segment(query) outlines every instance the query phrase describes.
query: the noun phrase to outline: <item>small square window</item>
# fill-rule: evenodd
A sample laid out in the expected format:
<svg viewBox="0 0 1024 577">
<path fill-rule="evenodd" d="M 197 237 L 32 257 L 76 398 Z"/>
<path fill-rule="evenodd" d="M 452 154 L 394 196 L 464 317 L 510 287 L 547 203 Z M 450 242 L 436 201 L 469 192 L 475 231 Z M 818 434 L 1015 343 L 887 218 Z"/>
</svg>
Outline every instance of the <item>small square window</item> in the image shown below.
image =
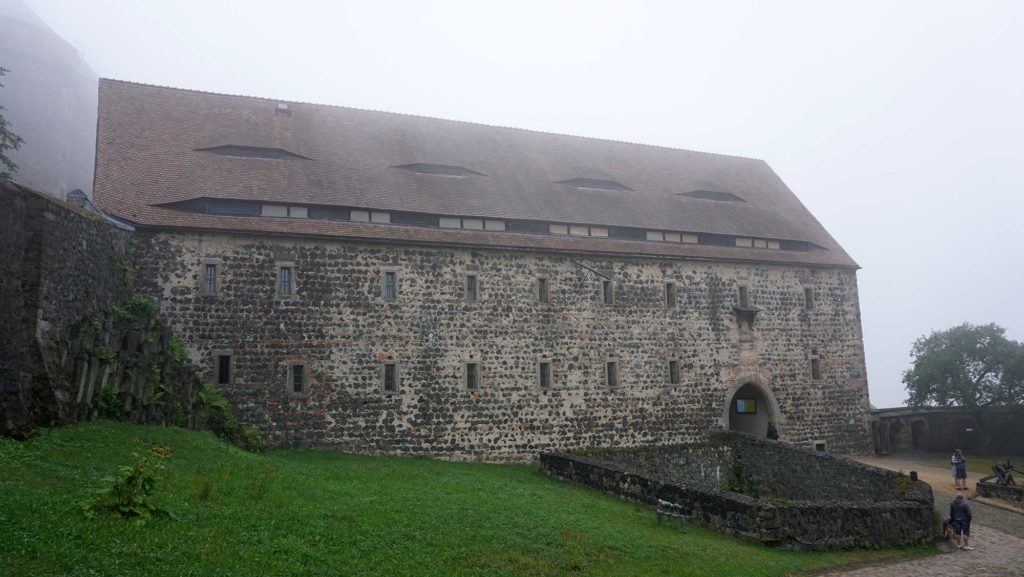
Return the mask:
<svg viewBox="0 0 1024 577">
<path fill-rule="evenodd" d="M 804 290 L 804 308 L 809 311 L 814 309 L 814 292 L 813 288 L 805 287 Z"/>
<path fill-rule="evenodd" d="M 818 451 L 823 452 L 827 451 L 827 443 L 822 440 L 813 441 L 814 450 Z"/>
<path fill-rule="evenodd" d="M 550 302 L 549 278 L 545 277 L 538 277 L 537 282 L 537 294 L 538 302 L 546 304 Z"/>
<path fill-rule="evenodd" d="M 538 362 L 538 386 L 542 389 L 550 389 L 552 385 L 552 362 L 547 359 L 543 359 Z"/>
<path fill-rule="evenodd" d="M 589 227 L 585 226 L 575 225 L 569 225 L 569 234 L 579 236 L 589 236 L 590 232 Z"/>
<path fill-rule="evenodd" d="M 363 210 L 350 210 L 350 220 L 356 222 L 370 222 L 370 212 Z"/>
<path fill-rule="evenodd" d="M 462 227 L 461 218 L 455 217 L 439 217 L 439 227 L 444 228 L 448 228 L 457 229 Z"/>
<path fill-rule="evenodd" d="M 618 359 L 611 358 L 606 360 L 605 365 L 605 384 L 610 388 L 617 387 L 619 382 L 618 367 Z"/>
<path fill-rule="evenodd" d="M 672 242 L 677 243 L 681 242 L 681 237 L 680 233 L 674 233 L 666 232 L 663 239 L 667 242 Z"/>
<path fill-rule="evenodd" d="M 478 362 L 474 361 L 466 362 L 465 379 L 466 389 L 468 390 L 475 391 L 479 389 L 480 383 L 480 367 Z"/>
<path fill-rule="evenodd" d="M 605 278 L 601 283 L 602 300 L 605 305 L 614 305 L 614 282 Z"/>
<path fill-rule="evenodd" d="M 740 285 L 738 288 L 738 294 L 739 306 L 745 308 L 749 307 L 749 287 Z"/>
<path fill-rule="evenodd" d="M 678 359 L 670 359 L 668 363 L 668 370 L 669 384 L 675 385 L 680 384 L 681 380 L 680 369 L 680 363 Z"/>
<path fill-rule="evenodd" d="M 373 223 L 388 224 L 391 222 L 390 213 L 386 212 L 379 212 L 373 211 L 371 215 L 370 221 Z"/>
<path fill-rule="evenodd" d="M 657 241 L 659 242 L 664 241 L 664 233 L 660 231 L 646 231 L 646 239 L 649 241 Z"/>
<path fill-rule="evenodd" d="M 675 308 L 677 305 L 677 286 L 675 282 L 665 282 L 665 303 L 668 308 Z"/>
<path fill-rule="evenodd" d="M 290 206 L 289 209 L 289 217 L 294 218 L 308 218 L 308 208 L 303 206 Z"/>
<path fill-rule="evenodd" d="M 217 294 L 218 290 L 218 264 L 208 263 L 204 265 L 203 284 L 203 294 L 206 296 L 213 296 Z"/>
<path fill-rule="evenodd" d="M 472 230 L 484 230 L 484 220 L 482 219 L 462 218 L 462 228 Z"/>
<path fill-rule="evenodd" d="M 232 355 L 228 353 L 216 353 L 217 365 L 217 383 L 221 385 L 227 385 L 232 383 Z"/>
<path fill-rule="evenodd" d="M 396 362 L 390 360 L 384 362 L 382 366 L 382 373 L 381 390 L 386 394 L 393 394 L 399 392 L 399 368 Z"/>
<path fill-rule="evenodd" d="M 303 395 L 307 393 L 306 386 L 306 368 L 305 364 L 295 363 L 289 365 L 289 379 L 290 393 L 294 395 Z"/>
<path fill-rule="evenodd" d="M 261 216 L 266 217 L 288 217 L 288 207 L 285 205 L 268 205 L 264 204 L 261 208 Z"/>
<path fill-rule="evenodd" d="M 485 226 L 486 230 L 491 231 L 506 231 L 506 226 L 505 221 L 495 220 L 485 220 Z"/>
<path fill-rule="evenodd" d="M 478 278 L 475 272 L 466 273 L 465 286 L 465 298 L 467 303 L 477 303 L 479 295 L 478 292 L 479 285 L 478 284 Z"/>
<path fill-rule="evenodd" d="M 549 227 L 549 233 L 559 235 L 565 235 L 569 233 L 568 225 L 550 224 Z"/>
<path fill-rule="evenodd" d="M 382 281 L 382 298 L 386 301 L 393 301 L 397 300 L 398 293 L 397 272 L 393 271 L 384 271 Z"/>
</svg>

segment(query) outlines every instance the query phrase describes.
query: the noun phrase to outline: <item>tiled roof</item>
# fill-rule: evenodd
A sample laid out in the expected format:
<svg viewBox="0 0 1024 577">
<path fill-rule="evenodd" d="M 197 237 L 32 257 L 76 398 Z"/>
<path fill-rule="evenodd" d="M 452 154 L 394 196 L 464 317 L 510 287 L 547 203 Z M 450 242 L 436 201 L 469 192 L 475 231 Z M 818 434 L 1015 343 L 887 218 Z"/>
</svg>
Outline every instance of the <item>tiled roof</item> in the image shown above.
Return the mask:
<svg viewBox="0 0 1024 577">
<path fill-rule="evenodd" d="M 844 266 L 857 266 L 762 160 L 332 106 L 289 102 L 286 113 L 279 112 L 276 100 L 160 87 L 105 79 L 100 81 L 95 200 L 109 212 L 141 226 L 239 231 L 465 245 Z M 804 252 L 492 232 L 478 232 L 315 220 L 197 215 L 157 205 L 203 197 L 353 207 L 438 214 L 602 225 L 804 241 L 826 249 Z M 272 160 L 226 156 L 197 150 L 228 146 L 278 149 L 305 157 Z M 464 177 L 427 174 L 398 167 L 420 164 L 469 169 Z M 679 195 L 695 190 L 729 193 L 743 201 L 722 202 Z M 611 181 L 624 187 L 618 190 L 580 188 L 564 181 Z"/>
</svg>

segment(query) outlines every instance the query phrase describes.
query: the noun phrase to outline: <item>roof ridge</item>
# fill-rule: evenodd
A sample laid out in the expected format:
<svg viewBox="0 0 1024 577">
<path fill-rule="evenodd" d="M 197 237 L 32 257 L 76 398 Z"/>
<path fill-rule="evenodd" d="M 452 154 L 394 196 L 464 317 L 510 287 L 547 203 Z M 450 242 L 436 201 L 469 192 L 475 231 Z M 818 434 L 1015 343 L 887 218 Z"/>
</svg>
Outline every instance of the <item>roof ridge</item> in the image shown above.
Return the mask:
<svg viewBox="0 0 1024 577">
<path fill-rule="evenodd" d="M 714 156 L 766 163 L 763 159 L 738 155 L 703 151 L 685 148 L 590 136 L 564 133 L 471 121 L 418 114 L 389 111 L 307 101 L 278 99 L 260 96 L 210 91 L 102 77 L 98 80 L 140 86 L 219 96 L 264 100 L 270 102 L 276 102 L 342 109 L 388 115 L 408 117 L 491 128 L 496 128 L 529 133 L 627 145 L 704 155 Z"/>
</svg>

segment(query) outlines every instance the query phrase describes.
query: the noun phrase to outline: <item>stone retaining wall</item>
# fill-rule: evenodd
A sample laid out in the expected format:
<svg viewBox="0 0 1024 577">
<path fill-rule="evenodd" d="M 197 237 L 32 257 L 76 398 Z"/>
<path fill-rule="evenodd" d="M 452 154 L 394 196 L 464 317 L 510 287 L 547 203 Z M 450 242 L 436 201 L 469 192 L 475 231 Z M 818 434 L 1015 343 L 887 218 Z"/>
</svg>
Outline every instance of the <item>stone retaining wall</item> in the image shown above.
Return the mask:
<svg viewBox="0 0 1024 577">
<path fill-rule="evenodd" d="M 188 422 L 200 383 L 193 370 L 184 363 L 184 347 L 174 347 L 171 332 L 161 323 L 155 303 L 133 298 L 134 269 L 130 231 L 119 229 L 95 214 L 9 182 L 0 181 L 0 327 L 0 435 L 29 435 L 36 427 L 63 424 L 99 416 L 131 419 L 140 422 Z"/>
<path fill-rule="evenodd" d="M 1024 486 L 1018 485 L 1002 485 L 994 483 L 984 482 L 986 483 L 977 483 L 976 488 L 977 492 L 983 497 L 1001 499 L 1009 502 L 1017 506 L 1024 507 Z"/>
<path fill-rule="evenodd" d="M 803 450 L 768 441 L 762 442 L 737 434 L 718 434 L 709 439 L 710 447 L 689 461 L 696 464 L 713 454 L 728 454 L 722 447 L 730 447 L 735 455 L 745 455 L 754 468 L 761 460 L 750 458 L 753 447 L 765 450 L 780 467 L 790 464 L 791 477 L 807 484 L 799 488 L 796 481 L 768 490 L 770 479 L 763 476 L 765 492 L 772 497 L 762 498 L 725 490 L 713 479 L 686 475 L 674 478 L 672 467 L 657 467 L 662 451 L 634 451 L 642 456 L 632 460 L 625 451 L 609 457 L 547 453 L 540 456 L 541 470 L 553 477 L 619 496 L 628 500 L 655 506 L 658 498 L 676 503 L 687 513 L 689 522 L 728 534 L 754 539 L 767 545 L 795 549 L 878 548 L 924 543 L 932 539 L 935 533 L 930 486 L 922 482 L 900 481 L 898 474 L 826 455 L 809 455 Z M 871 487 L 852 493 L 862 500 L 834 497 L 861 482 L 868 482 Z M 818 487 L 822 499 L 788 499 L 780 494 L 815 495 L 814 487 Z M 800 467 L 813 463 L 818 470 L 805 477 L 800 474 Z M 838 487 L 827 485 L 837 476 L 843 478 Z M 647 473 L 631 468 L 628 463 L 639 464 Z"/>
</svg>

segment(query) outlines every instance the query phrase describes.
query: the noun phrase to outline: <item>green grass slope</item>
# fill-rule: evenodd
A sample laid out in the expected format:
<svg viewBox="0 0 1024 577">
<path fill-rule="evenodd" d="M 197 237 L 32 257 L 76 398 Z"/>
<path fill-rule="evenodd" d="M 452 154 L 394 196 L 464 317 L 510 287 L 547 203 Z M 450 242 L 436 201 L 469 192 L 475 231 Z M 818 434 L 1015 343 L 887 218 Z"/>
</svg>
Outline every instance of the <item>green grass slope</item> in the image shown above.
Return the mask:
<svg viewBox="0 0 1024 577">
<path fill-rule="evenodd" d="M 211 435 L 179 429 L 146 428 L 122 423 L 102 422 L 49 431 L 25 443 L 0 439 L 0 575 L 140 575 L 153 576 L 216 575 L 389 576 L 416 575 L 584 575 L 777 576 L 838 564 L 870 562 L 929 553 L 929 549 L 804 553 L 776 550 L 697 528 L 681 536 L 675 524 L 656 525 L 652 510 L 544 477 L 535 468 L 442 462 L 422 459 L 370 457 L 306 450 L 250 454 L 228 446 Z M 80 506 L 120 464 L 131 464 L 137 440 L 147 434 L 152 441 L 170 442 L 175 450 L 158 483 L 156 504 L 171 510 L 178 519 L 151 519 L 142 524 L 109 518 L 86 520 Z"/>
</svg>

